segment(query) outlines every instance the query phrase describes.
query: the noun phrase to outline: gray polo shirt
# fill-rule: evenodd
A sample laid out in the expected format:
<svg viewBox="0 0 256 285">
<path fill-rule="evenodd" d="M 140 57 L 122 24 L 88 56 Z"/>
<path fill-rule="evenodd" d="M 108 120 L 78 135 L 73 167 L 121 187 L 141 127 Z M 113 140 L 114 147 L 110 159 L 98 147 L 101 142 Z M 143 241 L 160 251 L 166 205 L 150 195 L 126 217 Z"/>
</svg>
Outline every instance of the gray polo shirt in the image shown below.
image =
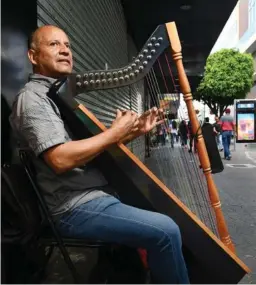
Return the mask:
<svg viewBox="0 0 256 285">
<path fill-rule="evenodd" d="M 30 76 L 29 81 L 16 97 L 10 118 L 10 122 L 20 147 L 29 147 L 35 156 L 33 161 L 36 171 L 38 184 L 42 190 L 50 210 L 53 215 L 58 215 L 93 199 L 107 194 L 100 190 L 103 186 L 107 185 L 107 181 L 99 170 L 88 165 L 78 168 L 76 168 L 61 174 L 56 174 L 45 162 L 41 154 L 48 149 L 56 145 L 65 143 L 72 140 L 72 136 L 65 125 L 61 118 L 59 110 L 55 103 L 46 95 L 55 79 L 36 74 Z"/>
</svg>

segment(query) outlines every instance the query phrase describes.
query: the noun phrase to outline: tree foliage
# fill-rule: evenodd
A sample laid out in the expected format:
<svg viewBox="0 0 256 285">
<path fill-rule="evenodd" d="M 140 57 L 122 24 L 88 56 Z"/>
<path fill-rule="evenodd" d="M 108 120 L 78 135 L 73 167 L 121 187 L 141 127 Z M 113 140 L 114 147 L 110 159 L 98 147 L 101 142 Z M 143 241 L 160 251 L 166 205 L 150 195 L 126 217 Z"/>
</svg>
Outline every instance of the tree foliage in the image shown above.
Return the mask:
<svg viewBox="0 0 256 285">
<path fill-rule="evenodd" d="M 251 54 L 240 53 L 239 51 L 232 49 L 223 49 L 211 55 L 207 58 L 204 76 L 195 94 L 194 99 L 201 100 L 208 105 L 212 112 L 216 115 L 222 115 L 224 111 L 228 106 L 233 104 L 234 99 L 243 99 L 253 86 L 253 74 L 254 70 L 253 65 L 253 58 Z"/>
</svg>

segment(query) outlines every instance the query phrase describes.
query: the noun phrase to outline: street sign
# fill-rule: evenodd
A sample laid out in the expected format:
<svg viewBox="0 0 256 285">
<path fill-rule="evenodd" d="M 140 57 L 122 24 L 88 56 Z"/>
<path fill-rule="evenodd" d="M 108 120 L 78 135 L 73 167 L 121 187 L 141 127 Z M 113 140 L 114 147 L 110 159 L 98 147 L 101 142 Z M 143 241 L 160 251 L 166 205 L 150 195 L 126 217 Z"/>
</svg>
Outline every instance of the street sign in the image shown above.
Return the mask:
<svg viewBox="0 0 256 285">
<path fill-rule="evenodd" d="M 254 99 L 243 99 L 239 100 L 235 100 L 235 109 L 236 131 L 236 142 L 239 143 L 255 143 L 256 141 L 256 100 Z"/>
</svg>

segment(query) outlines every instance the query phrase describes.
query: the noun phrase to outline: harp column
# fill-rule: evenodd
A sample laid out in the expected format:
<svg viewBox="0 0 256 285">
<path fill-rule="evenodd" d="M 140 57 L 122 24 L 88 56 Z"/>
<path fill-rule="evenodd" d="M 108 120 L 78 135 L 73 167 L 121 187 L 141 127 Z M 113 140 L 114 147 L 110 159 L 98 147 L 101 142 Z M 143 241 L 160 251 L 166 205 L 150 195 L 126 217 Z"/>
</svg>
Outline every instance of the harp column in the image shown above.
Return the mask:
<svg viewBox="0 0 256 285">
<path fill-rule="evenodd" d="M 167 31 L 171 45 L 172 53 L 173 58 L 176 64 L 177 69 L 181 88 L 188 111 L 189 116 L 192 126 L 193 134 L 198 134 L 197 138 L 198 138 L 197 146 L 200 162 L 207 182 L 209 197 L 213 208 L 215 213 L 218 231 L 220 236 L 221 241 L 230 249 L 235 253 L 235 248 L 231 240 L 221 207 L 220 201 L 217 188 L 213 179 L 211 172 L 211 168 L 209 159 L 204 140 L 202 134 L 201 128 L 196 115 L 193 104 L 192 100 L 193 100 L 190 87 L 184 68 L 182 60 L 181 46 L 178 34 L 175 23 L 171 22 L 166 24 Z"/>
</svg>

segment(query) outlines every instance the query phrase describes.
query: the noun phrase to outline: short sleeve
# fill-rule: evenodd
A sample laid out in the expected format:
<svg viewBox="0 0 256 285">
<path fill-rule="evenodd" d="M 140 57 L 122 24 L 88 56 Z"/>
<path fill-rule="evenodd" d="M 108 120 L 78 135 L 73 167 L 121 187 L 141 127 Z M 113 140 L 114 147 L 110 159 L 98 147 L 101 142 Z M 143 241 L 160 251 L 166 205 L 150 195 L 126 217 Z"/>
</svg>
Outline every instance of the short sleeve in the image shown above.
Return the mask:
<svg viewBox="0 0 256 285">
<path fill-rule="evenodd" d="M 23 110 L 18 118 L 19 122 L 18 121 L 19 130 L 31 149 L 32 149 L 37 156 L 46 150 L 56 145 L 64 143 L 69 140 L 69 138 L 64 126 L 64 123 L 61 118 L 56 112 L 49 101 L 41 98 L 40 100 L 35 101 L 31 104 L 25 108 Z"/>
</svg>

